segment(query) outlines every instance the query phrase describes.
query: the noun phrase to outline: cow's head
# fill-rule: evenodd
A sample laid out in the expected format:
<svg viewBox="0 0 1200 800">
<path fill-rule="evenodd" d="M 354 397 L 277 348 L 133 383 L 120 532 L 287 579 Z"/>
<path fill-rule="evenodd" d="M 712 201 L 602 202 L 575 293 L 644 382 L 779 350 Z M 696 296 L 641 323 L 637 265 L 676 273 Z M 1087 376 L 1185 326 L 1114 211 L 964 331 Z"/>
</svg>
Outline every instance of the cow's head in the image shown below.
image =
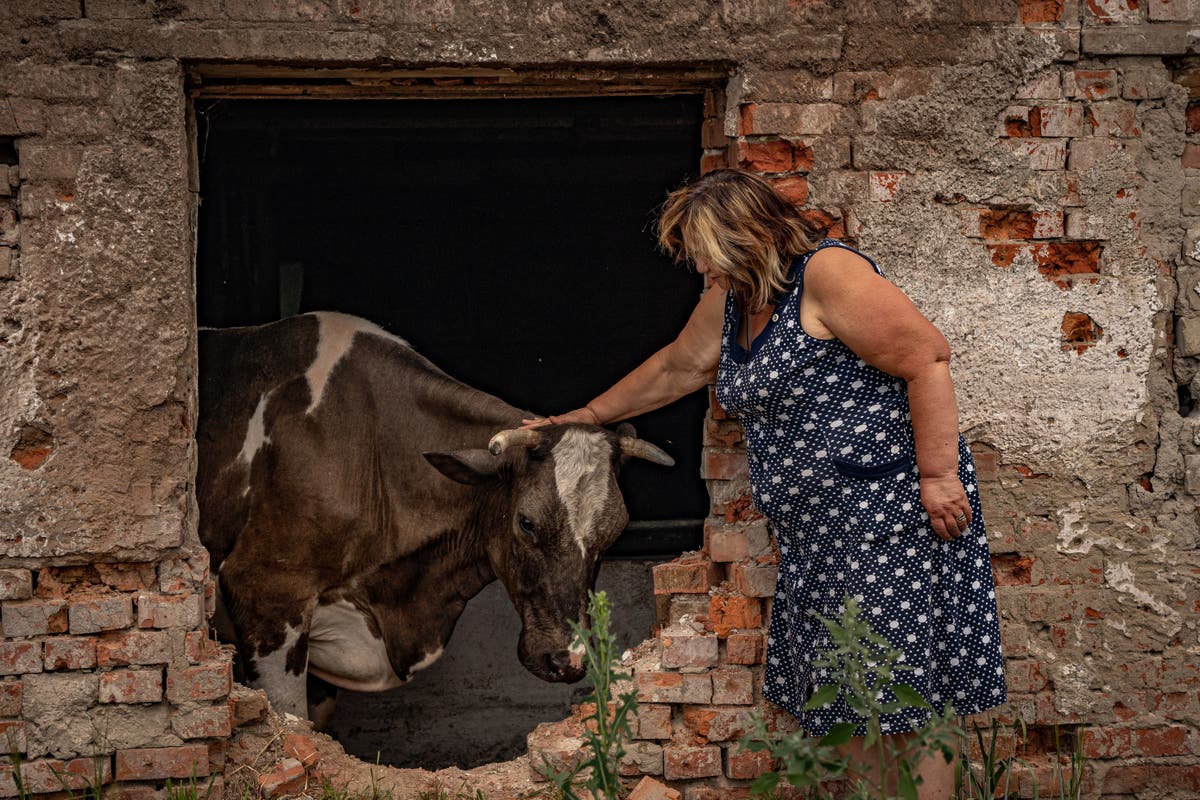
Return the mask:
<svg viewBox="0 0 1200 800">
<path fill-rule="evenodd" d="M 669 466 L 675 462 L 661 449 L 637 438 L 631 426 L 624 425 L 615 433 L 592 425 L 568 424 L 529 430 L 503 430 L 490 441 L 488 449 L 425 454 L 427 459 L 445 475 L 463 484 L 491 485 L 487 550 L 493 571 L 504 584 L 523 622 L 517 654 L 527 670 L 547 681 L 575 681 L 583 677 L 583 670 L 571 656 L 571 620 L 586 624 L 587 592 L 593 587 L 603 552 L 615 541 L 629 520 L 616 480 L 621 461 L 634 456 Z"/>
</svg>

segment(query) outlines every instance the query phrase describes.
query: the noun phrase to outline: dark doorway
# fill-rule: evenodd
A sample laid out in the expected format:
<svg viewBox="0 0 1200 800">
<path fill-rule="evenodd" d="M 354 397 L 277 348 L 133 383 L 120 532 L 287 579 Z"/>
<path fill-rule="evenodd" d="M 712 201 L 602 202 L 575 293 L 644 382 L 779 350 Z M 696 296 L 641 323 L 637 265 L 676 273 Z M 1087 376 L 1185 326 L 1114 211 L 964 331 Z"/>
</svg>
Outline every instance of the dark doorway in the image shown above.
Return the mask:
<svg viewBox="0 0 1200 800">
<path fill-rule="evenodd" d="M 517 405 L 543 414 L 577 407 L 673 338 L 700 294 L 700 280 L 655 252 L 652 222 L 665 193 L 695 173 L 701 154 L 702 96 L 362 101 L 221 100 L 197 102 L 201 196 L 197 285 L 199 324 L 207 326 L 251 325 L 310 310 L 336 310 L 363 316 L 406 339 L 448 373 Z M 709 499 L 699 475 L 701 427 L 707 399 L 701 393 L 634 421 L 641 436 L 666 448 L 678 461 L 672 471 L 634 462 L 622 480 L 633 523 L 611 554 L 661 556 L 698 546 Z"/>
</svg>

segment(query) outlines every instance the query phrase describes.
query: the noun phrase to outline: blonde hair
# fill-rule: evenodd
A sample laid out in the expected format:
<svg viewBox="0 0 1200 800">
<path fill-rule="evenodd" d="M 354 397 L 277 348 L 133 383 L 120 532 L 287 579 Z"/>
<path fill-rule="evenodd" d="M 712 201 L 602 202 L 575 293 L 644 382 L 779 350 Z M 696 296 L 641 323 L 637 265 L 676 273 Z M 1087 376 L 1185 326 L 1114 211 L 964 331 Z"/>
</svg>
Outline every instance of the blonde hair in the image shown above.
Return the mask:
<svg viewBox="0 0 1200 800">
<path fill-rule="evenodd" d="M 730 277 L 732 290 L 753 312 L 773 302 L 788 288 L 787 271 L 793 258 L 814 248 L 814 232 L 791 203 L 778 194 L 768 181 L 752 173 L 734 168 L 714 171 L 670 193 L 659 216 L 658 241 L 661 248 L 679 262 L 704 258 Z"/>
</svg>

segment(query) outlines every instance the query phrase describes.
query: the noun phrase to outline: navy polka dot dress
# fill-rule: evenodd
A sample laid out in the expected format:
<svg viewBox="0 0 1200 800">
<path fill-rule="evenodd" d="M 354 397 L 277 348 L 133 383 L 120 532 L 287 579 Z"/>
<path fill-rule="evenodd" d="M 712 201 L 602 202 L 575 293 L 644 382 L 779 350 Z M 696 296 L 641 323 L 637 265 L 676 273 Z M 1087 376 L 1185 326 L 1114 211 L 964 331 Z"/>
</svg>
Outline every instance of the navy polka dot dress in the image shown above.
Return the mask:
<svg viewBox="0 0 1200 800">
<path fill-rule="evenodd" d="M 972 456 L 960 436 L 959 473 L 973 511 L 973 523 L 960 537 L 947 543 L 933 534 L 921 503 L 906 383 L 866 364 L 840 341 L 809 337 L 799 323 L 799 304 L 807 258 L 822 248 L 848 246 L 828 238 L 792 264 L 792 287 L 747 353 L 736 341 L 740 312 L 731 294 L 727 302 L 717 386 L 719 403 L 742 422 L 746 434 L 753 500 L 769 520 L 780 547 L 781 565 L 771 614 L 763 695 L 797 717 L 811 735 L 823 735 L 836 722 L 861 722 L 842 699 L 819 710 L 802 710 L 815 687 L 838 680 L 812 662 L 832 646 L 825 628 L 813 614 L 840 619 L 845 594 L 857 599 L 862 616 L 899 651 L 912 670 L 898 673 L 896 680 L 914 686 L 938 711 L 950 703 L 958 715 L 972 714 L 1005 703 L 1006 695 L 995 594 Z M 884 733 L 902 733 L 926 723 L 930 712 L 908 708 L 882 719 Z"/>
</svg>

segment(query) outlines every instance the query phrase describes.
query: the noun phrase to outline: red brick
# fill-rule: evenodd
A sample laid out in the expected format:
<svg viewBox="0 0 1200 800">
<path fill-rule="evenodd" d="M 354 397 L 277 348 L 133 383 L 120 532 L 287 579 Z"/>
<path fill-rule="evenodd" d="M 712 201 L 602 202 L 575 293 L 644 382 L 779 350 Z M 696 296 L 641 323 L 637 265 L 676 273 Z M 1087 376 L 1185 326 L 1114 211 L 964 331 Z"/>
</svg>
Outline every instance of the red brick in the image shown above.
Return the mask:
<svg viewBox="0 0 1200 800">
<path fill-rule="evenodd" d="M 639 704 L 636 712 L 637 724 L 637 739 L 670 739 L 672 734 L 671 718 L 672 714 L 671 706 L 665 705 Z"/>
<path fill-rule="evenodd" d="M 1074 87 L 1072 96 L 1081 97 L 1091 100 L 1103 100 L 1119 96 L 1117 73 L 1113 70 L 1085 70 L 1077 69 L 1072 72 Z"/>
<path fill-rule="evenodd" d="M 997 586 L 1010 586 L 1030 584 L 1030 572 L 1033 561 L 1033 557 L 1014 554 L 997 554 L 991 556 L 991 563 L 994 581 Z"/>
<path fill-rule="evenodd" d="M 1074 350 L 1078 353 L 1082 353 L 1099 342 L 1103 334 L 1103 328 L 1097 324 L 1089 315 L 1078 312 L 1069 312 L 1064 315 L 1061 327 L 1062 331 L 1061 346 L 1063 350 Z"/>
<path fill-rule="evenodd" d="M 210 772 L 208 747 L 204 745 L 186 745 L 177 747 L 148 748 L 121 750 L 116 753 L 116 780 L 151 780 L 169 778 L 187 778 L 193 775 L 206 776 Z"/>
<path fill-rule="evenodd" d="M 1065 137 L 1077 137 L 1083 135 L 1085 118 L 1083 110 L 1079 104 L 1063 104 L 1059 105 L 1037 107 L 1032 117 L 1035 122 L 1033 126 L 1035 136 L 1060 138 Z"/>
<path fill-rule="evenodd" d="M 727 750 L 726 767 L 726 776 L 731 779 L 738 780 L 752 780 L 767 772 L 772 771 L 775 766 L 774 761 L 767 752 L 740 752 L 734 747 Z"/>
<path fill-rule="evenodd" d="M 1141 130 L 1136 115 L 1136 104 L 1126 101 L 1108 101 L 1093 104 L 1088 108 L 1086 119 L 1095 135 L 1123 138 L 1135 138 L 1141 136 Z"/>
<path fill-rule="evenodd" d="M 285 753 L 298 761 L 307 769 L 314 767 L 320 761 L 320 755 L 313 740 L 309 737 L 298 734 L 289 734 L 284 737 L 283 748 Z"/>
<path fill-rule="evenodd" d="M 1021 661 L 1011 661 L 1006 664 L 1007 683 L 1009 691 L 1019 693 L 1036 693 L 1046 688 L 1048 681 L 1042 670 L 1042 662 L 1035 660 L 1025 660 Z"/>
<path fill-rule="evenodd" d="M 726 421 L 712 419 L 706 421 L 704 432 L 703 444 L 707 447 L 716 447 L 727 448 L 736 447 L 744 442 L 744 429 L 735 421 L 730 420 Z"/>
<path fill-rule="evenodd" d="M 1137 749 L 1143 756 L 1164 756 L 1187 755 L 1189 751 L 1187 742 L 1188 728 L 1184 726 L 1169 726 L 1160 728 L 1141 729 L 1134 731 Z"/>
<path fill-rule="evenodd" d="M 713 505 L 712 513 L 723 518 L 726 523 L 732 523 L 742 521 L 756 521 L 764 518 L 755 506 L 750 490 L 738 491 L 733 497 Z"/>
<path fill-rule="evenodd" d="M 814 151 L 812 146 L 802 141 L 795 141 L 792 143 L 793 155 L 793 169 L 797 171 L 806 172 L 811 171 L 814 161 Z M 839 164 L 831 164 L 830 166 L 842 166 Z"/>
<path fill-rule="evenodd" d="M 22 712 L 23 685 L 19 680 L 0 682 L 0 717 L 20 717 Z"/>
<path fill-rule="evenodd" d="M 729 664 L 742 665 L 752 665 L 761 663 L 763 658 L 764 638 L 762 634 L 752 633 L 730 633 L 726 641 L 726 653 L 725 662 Z"/>
<path fill-rule="evenodd" d="M 1178 720 L 1190 720 L 1200 717 L 1200 692 L 1190 691 L 1155 694 L 1154 712 L 1165 719 Z"/>
<path fill-rule="evenodd" d="M 1200 144 L 1190 143 L 1185 143 L 1181 161 L 1182 165 L 1185 169 L 1200 169 Z"/>
<path fill-rule="evenodd" d="M 681 703 L 704 704 L 712 702 L 713 687 L 710 674 L 686 674 L 653 670 L 637 670 L 634 677 L 638 701 L 653 703 Z"/>
<path fill-rule="evenodd" d="M 0 642 L 0 675 L 9 675 L 41 672 L 43 667 L 41 643 L 34 641 L 25 642 Z"/>
<path fill-rule="evenodd" d="M 691 732 L 712 742 L 723 742 L 739 739 L 752 729 L 750 709 L 746 707 L 688 706 L 683 709 L 682 720 L 685 727 Z"/>
<path fill-rule="evenodd" d="M 197 628 L 203 623 L 201 596 L 196 594 L 158 595 L 143 592 L 138 595 L 137 609 L 138 613 L 137 624 L 139 628 L 179 628 L 192 629 Z"/>
<path fill-rule="evenodd" d="M 681 800 L 682 794 L 677 790 L 669 787 L 647 776 L 641 779 L 625 800 Z"/>
<path fill-rule="evenodd" d="M 1200 103 L 1192 103 L 1188 105 L 1186 113 L 1186 127 L 1187 133 L 1191 134 L 1200 133 Z"/>
<path fill-rule="evenodd" d="M 1036 223 L 1033 211 L 1006 209 L 983 209 L 978 212 L 978 235 L 989 241 L 1007 241 L 1028 239 L 1033 238 Z"/>
<path fill-rule="evenodd" d="M 749 542 L 744 530 L 715 527 L 710 521 L 705 523 L 705 529 L 707 545 L 707 552 L 714 562 L 724 563 L 741 560 L 746 558 L 750 555 Z"/>
<path fill-rule="evenodd" d="M 265 694 L 261 691 L 238 685 L 231 693 L 229 703 L 234 727 L 264 719 L 269 705 Z"/>
<path fill-rule="evenodd" d="M 100 579 L 104 584 L 117 591 L 135 591 L 154 588 L 157 583 L 156 569 L 154 563 L 115 563 L 109 564 L 99 563 L 94 565 Z"/>
<path fill-rule="evenodd" d="M 718 149 L 727 147 L 728 141 L 724 131 L 724 124 L 722 118 L 718 117 L 711 117 L 703 121 L 701 131 L 702 139 L 701 143 L 703 149 Z"/>
<path fill-rule="evenodd" d="M 176 711 L 172 716 L 171 723 L 173 732 L 184 740 L 207 738 L 228 738 L 232 729 L 231 707 L 227 704 L 199 708 L 186 711 Z"/>
<path fill-rule="evenodd" d="M 712 447 L 704 451 L 701 477 L 707 480 L 748 480 L 748 463 L 746 453 L 741 451 L 723 451 Z"/>
<path fill-rule="evenodd" d="M 682 558 L 675 561 L 654 566 L 652 570 L 655 595 L 682 593 L 707 593 L 710 587 L 719 581 L 715 566 L 708 559 L 694 558 Z"/>
<path fill-rule="evenodd" d="M 9 637 L 27 637 L 66 632 L 68 625 L 66 602 L 61 600 L 32 600 L 3 602 L 2 615 L 4 636 Z"/>
<path fill-rule="evenodd" d="M 723 169 L 728 166 L 726 154 L 722 152 L 720 153 L 707 153 L 703 155 L 701 159 L 700 170 L 701 174 L 704 175 L 719 169 Z"/>
<path fill-rule="evenodd" d="M 747 800 L 750 796 L 750 786 L 723 787 L 693 783 L 685 786 L 684 800 Z M 787 793 L 787 787 L 782 787 L 779 792 L 780 800 L 801 800 L 800 796 Z M 827 791 L 831 791 L 828 786 L 824 786 Z"/>
<path fill-rule="evenodd" d="M 70 633 L 78 635 L 127 628 L 133 624 L 132 603 L 129 595 L 105 595 L 72 599 L 69 607 Z"/>
<path fill-rule="evenodd" d="M 738 163 L 742 168 L 761 172 L 787 172 L 792 170 L 794 164 L 792 144 L 785 140 L 763 140 L 761 141 L 742 141 L 738 143 Z"/>
<path fill-rule="evenodd" d="M 808 179 L 803 176 L 790 176 L 782 178 L 778 178 L 772 181 L 772 186 L 782 197 L 795 206 L 802 206 L 807 202 L 809 193 Z"/>
<path fill-rule="evenodd" d="M 290 758 L 284 758 L 273 770 L 258 777 L 258 783 L 260 791 L 264 798 L 270 798 L 295 793 L 302 789 L 306 783 L 306 775 L 304 767 L 297 760 Z"/>
<path fill-rule="evenodd" d="M 1020 20 L 1023 24 L 1052 23 L 1058 22 L 1062 17 L 1064 5 L 1064 0 L 1020 0 L 1019 7 Z"/>
<path fill-rule="evenodd" d="M 1113 758 L 1126 756 L 1130 753 L 1131 743 L 1131 732 L 1129 728 L 1105 725 L 1085 728 L 1082 732 L 1083 740 L 1083 753 L 1088 758 Z"/>
<path fill-rule="evenodd" d="M 1085 5 L 1089 16 L 1102 23 L 1108 24 L 1115 23 L 1135 23 L 1140 21 L 1138 10 L 1140 0 L 1086 0 Z"/>
<path fill-rule="evenodd" d="M 777 566 L 772 564 L 744 563 L 737 563 L 730 566 L 730 576 L 737 590 L 744 595 L 751 597 L 773 597 L 778 571 Z"/>
<path fill-rule="evenodd" d="M 144 669 L 140 670 L 117 670 L 99 674 L 99 703 L 158 703 L 163 697 L 162 675 L 161 670 L 153 669 Z"/>
<path fill-rule="evenodd" d="M 721 638 L 727 637 L 733 629 L 753 629 L 762 627 L 763 622 L 760 599 L 717 593 L 710 597 L 707 627 Z"/>
<path fill-rule="evenodd" d="M 79 791 L 86 789 L 95 783 L 98 766 L 101 784 L 107 784 L 113 779 L 108 759 L 100 759 L 99 766 L 92 758 L 79 758 L 68 761 L 45 759 L 34 761 L 21 761 L 22 786 L 27 794 L 41 794 Z M 11 771 L 0 772 L 0 796 L 13 796 L 17 794 Z"/>
<path fill-rule="evenodd" d="M 25 721 L 12 721 L 0 720 L 0 746 L 7 755 L 15 751 L 19 753 L 25 753 L 27 749 Z"/>
<path fill-rule="evenodd" d="M 232 675 L 230 662 L 226 659 L 218 662 L 186 668 L 182 670 L 168 670 L 166 687 L 168 699 L 174 703 L 190 701 L 223 699 L 229 695 L 231 688 Z"/>
<path fill-rule="evenodd" d="M 708 667 L 717 663 L 718 653 L 718 638 L 713 635 L 698 634 L 688 630 L 672 630 L 668 629 L 661 634 L 662 650 L 662 666 L 667 669 Z"/>
<path fill-rule="evenodd" d="M 1102 788 L 1104 794 L 1136 795 L 1140 797 L 1180 797 L 1183 792 L 1195 793 L 1200 792 L 1200 765 L 1190 764 L 1163 763 L 1159 764 L 1115 764 L 1104 773 Z"/>
<path fill-rule="evenodd" d="M 185 635 L 185 648 L 189 663 L 196 664 L 212 660 L 218 657 L 220 650 L 208 631 L 191 631 Z"/>
<path fill-rule="evenodd" d="M 24 569 L 0 569 L 0 600 L 22 600 L 32 598 L 32 574 L 30 570 Z"/>
<path fill-rule="evenodd" d="M 87 637 L 53 637 L 44 642 L 44 666 L 46 671 L 92 669 L 97 665 L 97 642 L 95 638 Z"/>
<path fill-rule="evenodd" d="M 723 666 L 712 670 L 711 675 L 713 689 L 712 702 L 716 704 L 735 705 L 748 705 L 754 703 L 752 671 L 747 668 L 739 666 Z"/>
<path fill-rule="evenodd" d="M 907 174 L 903 172 L 870 172 L 868 176 L 868 182 L 870 198 L 877 202 L 891 202 L 899 190 L 902 181 Z"/>
<path fill-rule="evenodd" d="M 97 665 L 102 666 L 147 665 L 167 663 L 171 660 L 170 636 L 167 632 L 130 631 L 102 636 L 97 641 Z"/>
<path fill-rule="evenodd" d="M 721 749 L 717 746 L 691 747 L 675 745 L 664 746 L 664 775 L 667 780 L 684 780 L 719 776 L 721 772 Z"/>
<path fill-rule="evenodd" d="M 1067 161 L 1067 146 L 1064 140 L 1044 139 L 1016 138 L 1004 140 L 1008 148 L 1019 157 L 1027 159 L 1029 168 L 1034 170 L 1051 171 L 1063 170 Z"/>
</svg>

